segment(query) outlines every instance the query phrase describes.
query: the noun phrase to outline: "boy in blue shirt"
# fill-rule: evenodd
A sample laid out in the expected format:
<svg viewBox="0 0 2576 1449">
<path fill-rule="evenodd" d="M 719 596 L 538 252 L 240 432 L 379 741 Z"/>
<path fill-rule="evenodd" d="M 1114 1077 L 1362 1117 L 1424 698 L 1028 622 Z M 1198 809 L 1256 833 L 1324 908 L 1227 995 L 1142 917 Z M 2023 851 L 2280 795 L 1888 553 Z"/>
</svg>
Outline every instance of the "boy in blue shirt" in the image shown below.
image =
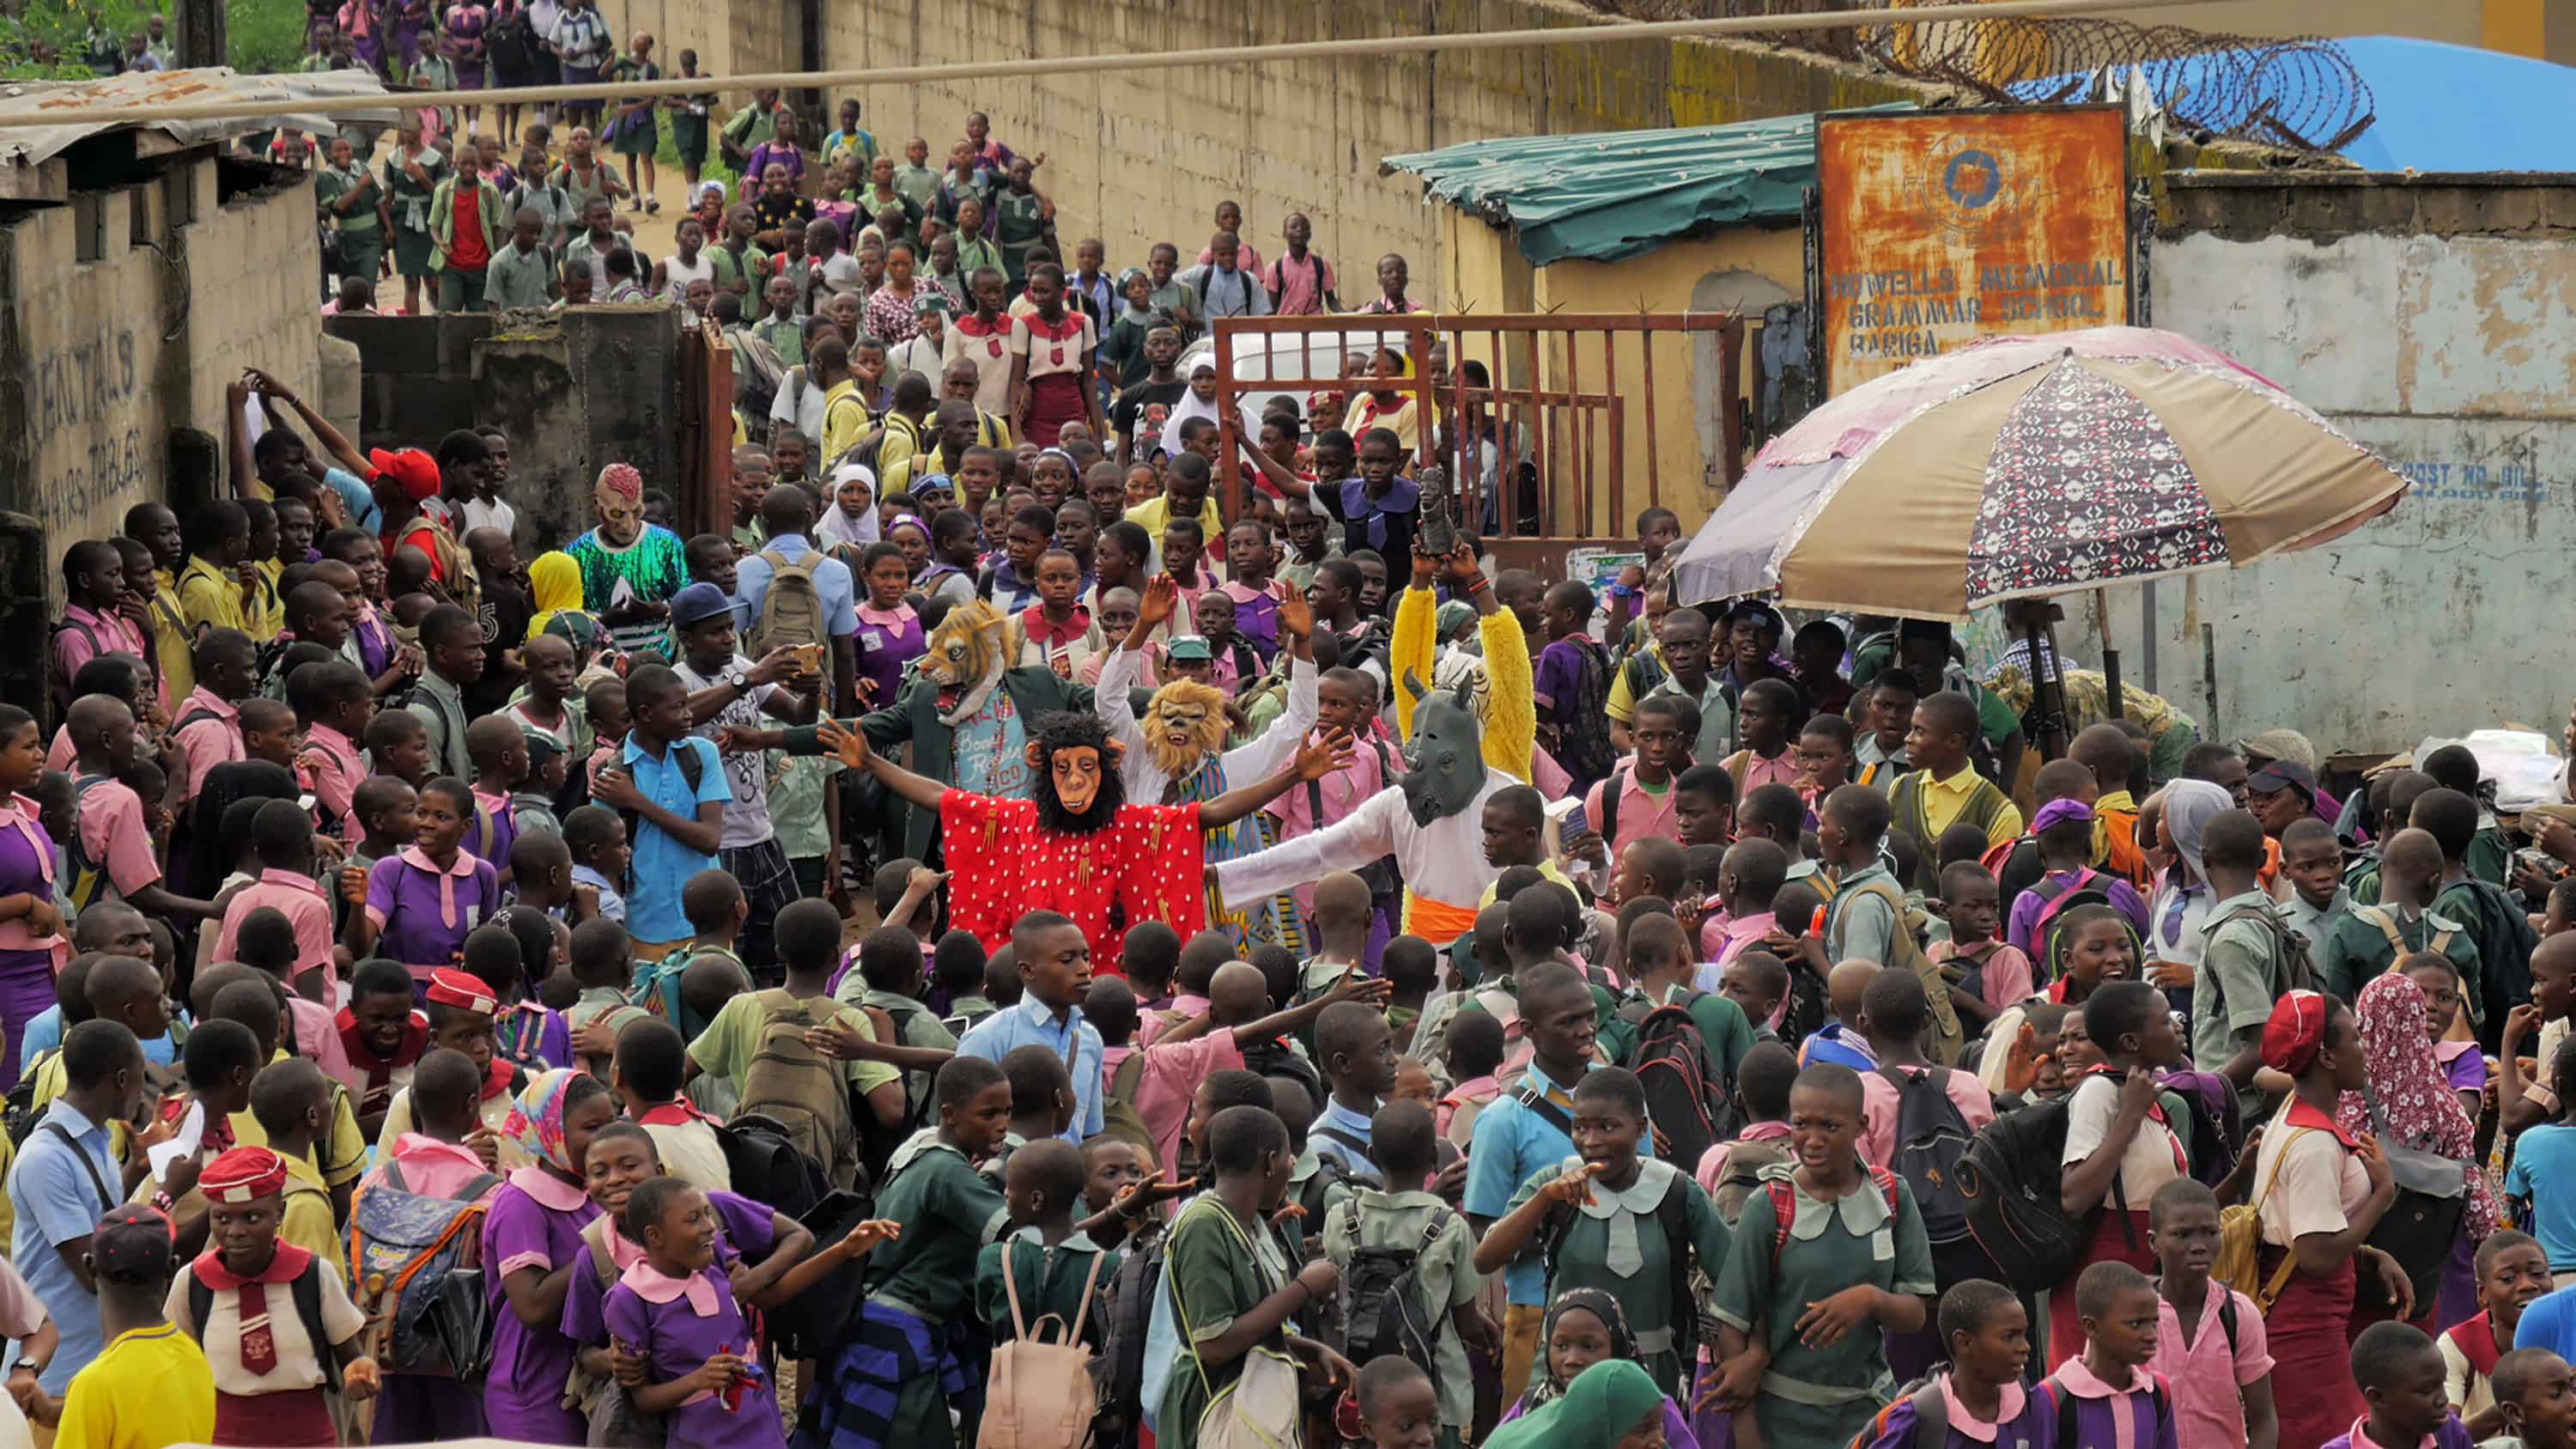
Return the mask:
<svg viewBox="0 0 2576 1449">
<path fill-rule="evenodd" d="M 723 808 L 731 793 L 713 742 L 688 737 L 692 726 L 685 687 L 669 665 L 650 663 L 638 666 L 627 679 L 627 700 L 633 723 L 617 759 L 599 770 L 592 786 L 596 802 L 632 817 L 632 881 L 627 922 L 638 960 L 656 960 L 690 938 L 691 931 L 680 901 L 682 887 L 697 871 L 717 869 Z"/>
</svg>

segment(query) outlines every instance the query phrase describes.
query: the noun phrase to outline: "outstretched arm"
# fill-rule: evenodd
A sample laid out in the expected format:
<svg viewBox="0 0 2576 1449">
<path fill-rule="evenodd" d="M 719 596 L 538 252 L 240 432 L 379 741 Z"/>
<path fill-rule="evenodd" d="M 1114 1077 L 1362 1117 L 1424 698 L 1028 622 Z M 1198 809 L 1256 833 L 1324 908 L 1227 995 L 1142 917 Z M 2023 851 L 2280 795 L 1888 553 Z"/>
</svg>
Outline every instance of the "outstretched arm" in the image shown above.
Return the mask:
<svg viewBox="0 0 2576 1449">
<path fill-rule="evenodd" d="M 949 787 L 908 770 L 873 752 L 862 733 L 848 729 L 835 720 L 818 726 L 817 739 L 824 747 L 833 751 L 847 768 L 871 773 L 890 790 L 916 807 L 936 812 L 939 808 L 941 797 Z"/>
<path fill-rule="evenodd" d="M 372 464 L 329 422 L 305 404 L 299 397 L 263 372 L 254 370 L 248 375 L 255 390 L 286 405 L 298 415 L 315 442 L 344 469 L 364 482 L 374 471 Z"/>
<path fill-rule="evenodd" d="M 1261 808 L 1299 782 L 1318 780 L 1347 766 L 1355 756 L 1350 733 L 1336 729 L 1318 740 L 1302 745 L 1287 766 L 1263 779 L 1229 791 L 1200 807 L 1200 825 L 1208 830 L 1223 827 Z"/>
</svg>

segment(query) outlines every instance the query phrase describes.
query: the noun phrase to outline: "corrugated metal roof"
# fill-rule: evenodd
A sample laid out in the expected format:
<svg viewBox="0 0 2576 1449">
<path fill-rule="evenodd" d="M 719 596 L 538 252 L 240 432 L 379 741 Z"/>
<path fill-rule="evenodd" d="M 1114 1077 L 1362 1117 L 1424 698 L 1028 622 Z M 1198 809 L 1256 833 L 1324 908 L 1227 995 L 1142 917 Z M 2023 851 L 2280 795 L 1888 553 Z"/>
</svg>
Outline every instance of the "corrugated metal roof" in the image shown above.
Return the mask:
<svg viewBox="0 0 2576 1449">
<path fill-rule="evenodd" d="M 1523 257 L 1541 267 L 1566 257 L 1612 262 L 1640 255 L 1698 225 L 1794 222 L 1801 216 L 1803 190 L 1816 180 L 1815 115 L 1803 114 L 1716 126 L 1487 140 L 1384 159 L 1381 169 L 1421 175 L 1429 196 L 1514 228 Z"/>
<path fill-rule="evenodd" d="M 47 160 L 88 136 L 121 128 L 96 124 L 48 125 L 47 114 L 87 108 L 310 98 L 317 103 L 314 111 L 252 120 L 217 118 L 136 123 L 186 145 L 211 143 L 243 131 L 271 128 L 329 131 L 338 117 L 392 124 L 395 112 L 334 103 L 390 94 L 372 73 L 357 69 L 328 72 L 244 75 L 218 67 L 161 72 L 132 72 L 93 80 L 58 82 L 16 82 L 0 85 L 0 163 L 33 164 Z"/>
</svg>

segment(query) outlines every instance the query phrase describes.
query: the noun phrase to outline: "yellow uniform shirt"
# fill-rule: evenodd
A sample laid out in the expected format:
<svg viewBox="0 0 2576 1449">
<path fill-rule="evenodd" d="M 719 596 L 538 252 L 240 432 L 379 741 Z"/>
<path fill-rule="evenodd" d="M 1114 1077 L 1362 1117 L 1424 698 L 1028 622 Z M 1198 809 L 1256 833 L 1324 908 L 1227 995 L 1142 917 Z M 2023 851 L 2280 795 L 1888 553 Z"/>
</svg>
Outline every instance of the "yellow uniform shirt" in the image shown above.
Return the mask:
<svg viewBox="0 0 2576 1449">
<path fill-rule="evenodd" d="M 182 619 L 191 634 L 210 626 L 248 631 L 251 626 L 245 610 L 244 592 L 237 577 L 220 570 L 200 557 L 192 556 L 177 577 L 177 594 Z"/>
<path fill-rule="evenodd" d="M 149 611 L 152 643 L 161 678 L 162 700 L 164 707 L 174 713 L 195 687 L 190 645 L 194 634 L 186 619 L 173 574 L 155 570 L 154 591 Z"/>
<path fill-rule="evenodd" d="M 70 1380 L 62 1416 L 52 1442 L 73 1449 L 160 1449 L 174 1443 L 206 1443 L 214 1433 L 215 1393 L 210 1367 L 198 1343 L 168 1322 L 122 1333 Z"/>
</svg>

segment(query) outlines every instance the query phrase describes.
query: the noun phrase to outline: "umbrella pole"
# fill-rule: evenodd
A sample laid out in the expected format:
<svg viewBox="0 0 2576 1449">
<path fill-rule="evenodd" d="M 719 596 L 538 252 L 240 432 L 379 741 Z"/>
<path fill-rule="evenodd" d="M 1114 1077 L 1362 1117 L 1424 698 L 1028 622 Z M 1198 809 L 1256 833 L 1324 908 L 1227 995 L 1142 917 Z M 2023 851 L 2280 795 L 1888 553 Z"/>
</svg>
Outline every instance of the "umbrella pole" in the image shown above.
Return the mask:
<svg viewBox="0 0 2576 1449">
<path fill-rule="evenodd" d="M 2066 752 L 2068 736 L 2063 680 L 2063 662 L 2055 653 L 2053 634 L 2034 615 L 2025 622 L 2034 693 L 2035 737 L 2031 742 L 2040 749 L 2043 762 L 2062 758 Z M 2050 667 L 2042 671 L 2041 660 L 2049 660 Z"/>
<path fill-rule="evenodd" d="M 2118 651 L 2112 644 L 2109 615 L 2110 609 L 2107 590 L 2099 590 L 2096 595 L 2097 629 L 2105 679 L 2106 705 L 2109 720 L 2117 720 L 2124 715 L 2124 699 Z"/>
</svg>

